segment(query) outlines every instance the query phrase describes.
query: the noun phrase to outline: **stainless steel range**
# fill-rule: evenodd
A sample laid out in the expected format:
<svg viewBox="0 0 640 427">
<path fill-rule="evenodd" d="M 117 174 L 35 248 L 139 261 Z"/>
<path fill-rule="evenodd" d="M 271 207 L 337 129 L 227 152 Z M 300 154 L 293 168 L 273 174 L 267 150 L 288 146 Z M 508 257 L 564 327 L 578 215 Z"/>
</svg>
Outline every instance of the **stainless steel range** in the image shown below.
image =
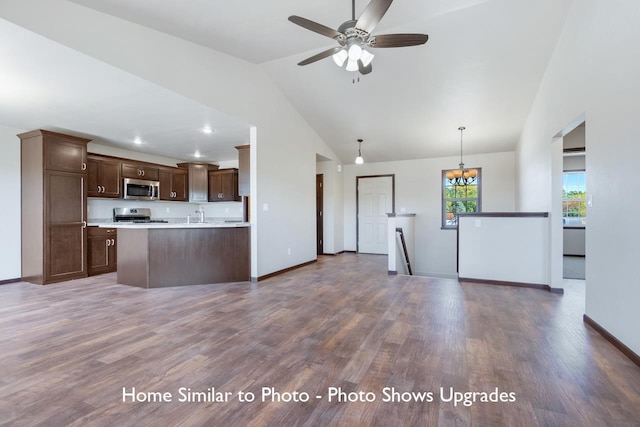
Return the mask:
<svg viewBox="0 0 640 427">
<path fill-rule="evenodd" d="M 151 219 L 151 209 L 147 208 L 113 208 L 113 216 L 114 222 L 144 223 L 166 223 L 169 221 L 163 220 L 155 220 Z"/>
</svg>

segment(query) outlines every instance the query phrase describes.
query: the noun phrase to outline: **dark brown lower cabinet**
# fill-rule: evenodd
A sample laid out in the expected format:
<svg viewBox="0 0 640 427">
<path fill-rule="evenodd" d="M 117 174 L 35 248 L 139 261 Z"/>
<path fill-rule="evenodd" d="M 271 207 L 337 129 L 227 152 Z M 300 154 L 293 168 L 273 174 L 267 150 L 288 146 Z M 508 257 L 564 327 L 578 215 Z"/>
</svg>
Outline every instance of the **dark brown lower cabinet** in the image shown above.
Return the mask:
<svg viewBox="0 0 640 427">
<path fill-rule="evenodd" d="M 114 228 L 88 227 L 88 272 L 89 276 L 111 272 L 117 271 L 117 230 Z"/>
</svg>

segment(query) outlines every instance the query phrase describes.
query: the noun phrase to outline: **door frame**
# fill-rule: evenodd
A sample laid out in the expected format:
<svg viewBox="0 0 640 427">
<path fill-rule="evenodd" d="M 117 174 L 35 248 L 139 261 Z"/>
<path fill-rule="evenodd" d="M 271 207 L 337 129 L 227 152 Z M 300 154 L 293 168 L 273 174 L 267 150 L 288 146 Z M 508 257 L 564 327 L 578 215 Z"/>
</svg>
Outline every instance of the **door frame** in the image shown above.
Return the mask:
<svg viewBox="0 0 640 427">
<path fill-rule="evenodd" d="M 323 224 L 324 218 L 323 207 L 324 203 L 323 202 L 324 194 L 323 189 L 324 185 L 323 184 L 324 180 L 323 174 L 316 174 L 316 229 L 317 251 L 317 255 L 324 255 L 323 236 L 324 228 Z"/>
<path fill-rule="evenodd" d="M 372 178 L 391 177 L 392 181 L 391 192 L 392 190 L 392 212 L 390 213 L 395 213 L 395 174 L 383 174 L 379 175 L 374 175 L 356 176 L 356 252 L 359 253 L 359 180 L 362 179 Z"/>
</svg>

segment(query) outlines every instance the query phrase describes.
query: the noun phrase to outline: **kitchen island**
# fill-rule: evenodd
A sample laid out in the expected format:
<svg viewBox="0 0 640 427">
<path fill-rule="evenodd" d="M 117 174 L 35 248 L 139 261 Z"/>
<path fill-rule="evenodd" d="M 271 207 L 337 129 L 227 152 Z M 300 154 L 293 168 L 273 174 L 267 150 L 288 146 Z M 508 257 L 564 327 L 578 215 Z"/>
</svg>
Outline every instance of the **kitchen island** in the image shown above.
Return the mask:
<svg viewBox="0 0 640 427">
<path fill-rule="evenodd" d="M 250 280 L 250 231 L 248 223 L 199 223 L 183 224 L 159 223 L 127 224 L 112 223 L 99 225 L 103 227 L 118 228 L 117 250 L 118 254 L 117 283 L 121 284 L 148 288 L 244 281 Z"/>
</svg>

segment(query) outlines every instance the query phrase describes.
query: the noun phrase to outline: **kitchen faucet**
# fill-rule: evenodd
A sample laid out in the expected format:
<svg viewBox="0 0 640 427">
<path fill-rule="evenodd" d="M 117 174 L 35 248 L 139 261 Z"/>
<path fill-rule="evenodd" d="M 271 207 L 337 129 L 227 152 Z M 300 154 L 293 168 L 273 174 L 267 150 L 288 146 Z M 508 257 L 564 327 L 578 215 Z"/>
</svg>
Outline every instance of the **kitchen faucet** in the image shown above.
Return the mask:
<svg viewBox="0 0 640 427">
<path fill-rule="evenodd" d="M 199 215 L 199 221 L 200 223 L 204 223 L 205 221 L 205 214 L 204 209 L 199 209 L 194 212 Z"/>
</svg>

